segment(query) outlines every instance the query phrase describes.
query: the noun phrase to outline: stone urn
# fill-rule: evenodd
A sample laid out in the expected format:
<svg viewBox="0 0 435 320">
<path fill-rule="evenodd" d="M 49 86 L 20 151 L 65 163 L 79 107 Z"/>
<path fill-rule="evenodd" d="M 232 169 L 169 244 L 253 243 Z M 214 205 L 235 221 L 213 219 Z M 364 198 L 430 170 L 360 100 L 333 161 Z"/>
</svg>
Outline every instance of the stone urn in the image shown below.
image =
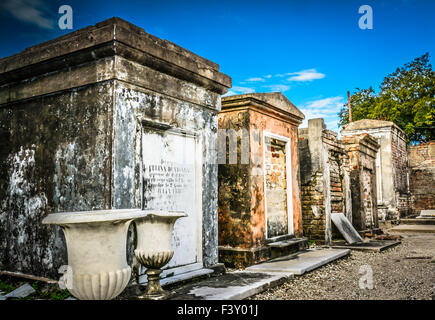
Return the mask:
<svg viewBox="0 0 435 320">
<path fill-rule="evenodd" d="M 114 209 L 112 210 L 104 210 L 60 213 L 50 214 L 41 222 L 45 224 L 55 224 L 60 226 L 65 234 L 68 257 L 68 269 L 70 274 L 64 276 L 68 281 L 66 287 L 72 295 L 81 300 L 108 300 L 116 297 L 126 288 L 131 276 L 131 269 L 126 260 L 127 233 L 129 225 L 133 219 L 145 217 L 146 213 L 139 209 Z"/>
<path fill-rule="evenodd" d="M 174 254 L 171 244 L 172 235 L 175 223 L 177 219 L 188 216 L 184 212 L 148 211 L 145 217 L 135 220 L 137 232 L 137 249 L 134 251 L 137 261 L 147 268 L 146 272 L 148 281 L 145 293 L 138 298 L 145 299 L 160 300 L 168 297 L 169 293 L 162 289 L 160 283 L 160 275 L 163 267 L 170 261 Z"/>
</svg>

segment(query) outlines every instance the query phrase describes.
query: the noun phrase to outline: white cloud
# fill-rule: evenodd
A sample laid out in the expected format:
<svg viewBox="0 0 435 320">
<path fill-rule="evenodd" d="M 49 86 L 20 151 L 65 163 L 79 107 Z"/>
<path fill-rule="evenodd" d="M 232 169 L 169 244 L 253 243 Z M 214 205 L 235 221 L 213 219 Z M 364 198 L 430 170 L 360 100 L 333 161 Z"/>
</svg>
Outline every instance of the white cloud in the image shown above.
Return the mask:
<svg viewBox="0 0 435 320">
<path fill-rule="evenodd" d="M 319 73 L 316 69 L 312 68 L 312 69 L 303 70 L 296 72 L 283 73 L 279 74 L 275 74 L 274 77 L 277 77 L 282 78 L 288 76 L 292 76 L 286 79 L 289 81 L 298 81 L 302 82 L 315 80 L 317 79 L 321 79 L 325 77 L 325 74 Z M 265 76 L 265 78 L 268 77 L 268 78 L 272 77 L 271 75 L 269 76 Z"/>
<path fill-rule="evenodd" d="M 263 77 L 268 79 L 272 77 L 272 75 L 266 75 Z"/>
<path fill-rule="evenodd" d="M 265 85 L 261 87 L 268 88 L 272 91 L 276 91 L 283 92 L 288 91 L 290 88 L 290 86 L 281 84 L 278 84 L 274 85 Z"/>
<path fill-rule="evenodd" d="M 255 92 L 255 89 L 254 88 L 246 87 L 236 86 L 231 87 L 232 91 L 234 91 L 245 94 L 246 93 L 251 93 Z"/>
<path fill-rule="evenodd" d="M 324 118 L 327 125 L 328 129 L 335 131 L 339 130 L 338 129 L 338 114 L 343 105 L 345 100 L 344 97 L 336 96 L 307 102 L 307 103 L 299 105 L 298 108 L 305 114 L 305 118 L 300 127 L 307 127 L 308 119 L 320 118 Z"/>
<path fill-rule="evenodd" d="M 250 78 L 244 81 L 251 82 L 265 82 L 265 79 L 258 77 L 253 77 L 255 78 Z"/>
<path fill-rule="evenodd" d="M 0 5 L 0 7 L 4 9 L 17 19 L 21 21 L 33 24 L 45 29 L 53 29 L 54 27 L 53 21 L 46 17 L 45 16 L 45 6 L 41 1 L 37 0 L 7 0 Z"/>
<path fill-rule="evenodd" d="M 333 97 L 322 99 L 311 101 L 303 105 L 305 108 L 314 109 L 327 109 L 323 111 L 325 112 L 329 112 L 327 110 L 331 111 L 332 110 L 340 109 L 344 101 L 344 98 L 340 96 L 335 96 L 337 97 Z"/>
<path fill-rule="evenodd" d="M 254 93 L 256 89 L 248 87 L 233 86 L 227 93 L 222 96 L 238 95 L 241 94 Z"/>
<path fill-rule="evenodd" d="M 343 129 L 339 127 L 339 118 L 337 117 L 336 119 L 326 122 L 325 123 L 327 127 L 327 129 L 331 130 L 337 133 L 339 138 L 341 139 L 341 134 L 340 130 Z"/>
<path fill-rule="evenodd" d="M 222 97 L 230 96 L 233 95 L 237 95 L 237 93 L 231 90 L 228 91 L 228 92 L 222 95 Z"/>
<path fill-rule="evenodd" d="M 315 70 L 317 69 L 307 69 L 309 70 L 304 70 L 292 73 L 288 73 L 285 75 L 291 75 L 293 76 L 287 79 L 289 81 L 311 81 L 317 79 L 321 79 L 325 77 L 325 74 L 320 73 Z"/>
</svg>

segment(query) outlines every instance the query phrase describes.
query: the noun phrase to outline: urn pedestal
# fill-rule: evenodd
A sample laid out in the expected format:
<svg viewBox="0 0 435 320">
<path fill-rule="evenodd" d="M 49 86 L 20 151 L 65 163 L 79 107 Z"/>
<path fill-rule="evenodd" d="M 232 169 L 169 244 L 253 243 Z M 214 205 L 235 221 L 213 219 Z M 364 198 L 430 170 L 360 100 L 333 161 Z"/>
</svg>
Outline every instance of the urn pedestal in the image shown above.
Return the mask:
<svg viewBox="0 0 435 320">
<path fill-rule="evenodd" d="M 101 210 L 50 214 L 41 223 L 46 224 L 60 225 L 65 235 L 68 255 L 68 273 L 63 277 L 67 280 L 66 286 L 73 296 L 81 300 L 107 300 L 115 298 L 124 290 L 130 280 L 131 268 L 127 263 L 126 256 L 127 233 L 129 225 L 133 219 L 145 217 L 146 213 L 138 209 L 122 209 L 118 210 Z"/>
<path fill-rule="evenodd" d="M 145 299 L 160 300 L 168 297 L 169 293 L 162 289 L 160 283 L 160 275 L 162 271 L 162 267 L 169 263 L 174 253 L 171 243 L 172 235 L 175 223 L 179 218 L 188 216 L 183 212 L 147 211 L 147 215 L 135 221 L 137 230 L 137 247 L 135 251 L 136 258 L 141 264 L 147 268 L 146 272 L 148 280 L 147 286 L 143 295 L 138 298 Z"/>
</svg>

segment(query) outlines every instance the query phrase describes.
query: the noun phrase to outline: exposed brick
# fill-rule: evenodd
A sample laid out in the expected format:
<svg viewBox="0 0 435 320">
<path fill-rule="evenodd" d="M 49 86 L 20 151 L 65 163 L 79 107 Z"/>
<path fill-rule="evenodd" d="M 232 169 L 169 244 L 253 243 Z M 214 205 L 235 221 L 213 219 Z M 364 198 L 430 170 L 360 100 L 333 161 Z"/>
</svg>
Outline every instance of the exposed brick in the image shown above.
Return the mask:
<svg viewBox="0 0 435 320">
<path fill-rule="evenodd" d="M 427 143 L 416 146 L 411 146 L 409 149 L 410 183 L 410 189 L 411 197 L 408 202 L 411 208 L 411 214 L 419 214 L 421 210 L 435 209 L 435 140 Z M 402 199 L 404 205 L 406 204 L 405 199 Z"/>
</svg>

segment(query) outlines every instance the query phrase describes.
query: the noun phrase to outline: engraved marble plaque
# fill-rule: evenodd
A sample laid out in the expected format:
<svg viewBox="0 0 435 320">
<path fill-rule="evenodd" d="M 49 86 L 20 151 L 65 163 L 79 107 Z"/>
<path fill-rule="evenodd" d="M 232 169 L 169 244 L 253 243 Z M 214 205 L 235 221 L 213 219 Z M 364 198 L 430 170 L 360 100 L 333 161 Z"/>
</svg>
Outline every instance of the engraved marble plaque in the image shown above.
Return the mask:
<svg viewBox="0 0 435 320">
<path fill-rule="evenodd" d="M 168 266 L 168 268 L 197 263 L 198 248 L 201 244 L 198 240 L 199 227 L 197 201 L 196 169 L 195 165 L 196 153 L 196 142 L 194 136 L 170 131 L 159 131 L 145 128 L 142 141 L 143 173 L 143 209 L 157 210 L 184 211 L 188 216 L 177 221 L 175 225 L 172 241 L 174 256 Z"/>
</svg>

